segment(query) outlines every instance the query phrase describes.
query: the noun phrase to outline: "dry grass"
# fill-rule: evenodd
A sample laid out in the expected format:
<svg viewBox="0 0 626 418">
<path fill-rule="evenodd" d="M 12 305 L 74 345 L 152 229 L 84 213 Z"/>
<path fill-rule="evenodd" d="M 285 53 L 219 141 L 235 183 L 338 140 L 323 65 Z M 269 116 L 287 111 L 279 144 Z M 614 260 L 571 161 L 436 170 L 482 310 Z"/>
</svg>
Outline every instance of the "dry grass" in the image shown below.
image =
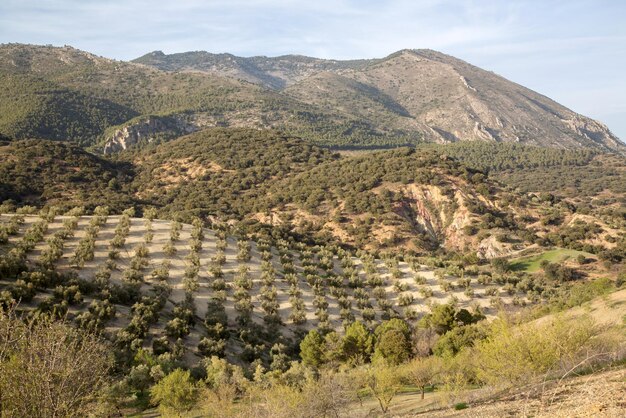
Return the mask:
<svg viewBox="0 0 626 418">
<path fill-rule="evenodd" d="M 549 383 L 494 399 L 468 404 L 469 408 L 457 411 L 451 408 L 419 414 L 399 414 L 398 416 L 459 417 L 482 417 L 486 418 L 515 417 L 557 417 L 561 418 L 588 417 L 600 417 L 611 418 L 624 417 L 626 410 L 626 368 L 621 368 Z"/>
</svg>

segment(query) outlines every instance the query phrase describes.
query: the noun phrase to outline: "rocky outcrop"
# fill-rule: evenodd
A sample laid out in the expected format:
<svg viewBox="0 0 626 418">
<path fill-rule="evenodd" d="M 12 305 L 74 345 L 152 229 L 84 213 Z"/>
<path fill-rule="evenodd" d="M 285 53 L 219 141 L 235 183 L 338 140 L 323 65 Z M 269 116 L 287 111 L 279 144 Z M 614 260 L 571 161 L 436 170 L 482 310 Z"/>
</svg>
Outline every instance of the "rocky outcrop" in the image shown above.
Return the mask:
<svg viewBox="0 0 626 418">
<path fill-rule="evenodd" d="M 574 115 L 572 119 L 562 120 L 563 123 L 580 136 L 588 139 L 602 145 L 617 149 L 624 146 L 608 128 L 607 126 L 597 121 L 578 115 Z"/>
<path fill-rule="evenodd" d="M 134 121 L 114 131 L 112 135 L 106 139 L 103 149 L 103 154 L 109 154 L 127 149 L 139 143 L 145 142 L 149 143 L 158 138 L 169 139 L 199 130 L 197 126 L 193 124 L 174 117 L 165 117 L 150 116 Z"/>
</svg>

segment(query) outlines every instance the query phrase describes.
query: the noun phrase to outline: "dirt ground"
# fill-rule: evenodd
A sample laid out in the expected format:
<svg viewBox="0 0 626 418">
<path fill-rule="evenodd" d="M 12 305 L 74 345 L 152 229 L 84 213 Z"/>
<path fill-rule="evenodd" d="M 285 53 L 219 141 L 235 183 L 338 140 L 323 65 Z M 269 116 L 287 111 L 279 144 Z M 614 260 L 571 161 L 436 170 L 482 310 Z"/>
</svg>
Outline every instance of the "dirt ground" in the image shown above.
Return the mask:
<svg viewBox="0 0 626 418">
<path fill-rule="evenodd" d="M 530 390 L 517 392 L 497 399 L 480 402 L 467 402 L 468 408 L 458 411 L 448 407 L 444 409 L 425 411 L 430 406 L 424 401 L 418 401 L 415 405 L 413 412 L 405 410 L 400 403 L 390 416 L 407 417 L 479 417 L 483 418 L 518 417 L 550 417 L 563 418 L 586 417 L 621 418 L 626 417 L 626 368 L 619 369 L 582 376 L 538 386 Z M 462 402 L 462 396 L 457 401 Z M 468 394 L 471 399 L 473 394 Z M 405 399 L 404 404 L 408 403 Z"/>
</svg>

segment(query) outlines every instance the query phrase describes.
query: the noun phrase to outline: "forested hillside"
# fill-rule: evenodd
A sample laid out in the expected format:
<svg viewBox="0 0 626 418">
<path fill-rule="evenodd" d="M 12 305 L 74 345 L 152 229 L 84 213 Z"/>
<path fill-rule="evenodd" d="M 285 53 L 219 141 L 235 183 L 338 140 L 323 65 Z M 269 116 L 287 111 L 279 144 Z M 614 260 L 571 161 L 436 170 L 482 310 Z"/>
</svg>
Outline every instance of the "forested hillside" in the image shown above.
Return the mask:
<svg viewBox="0 0 626 418">
<path fill-rule="evenodd" d="M 130 184 L 134 175 L 132 166 L 124 162 L 115 162 L 90 154 L 78 146 L 61 142 L 45 140 L 16 140 L 0 145 L 0 200 L 12 200 L 22 205 L 55 205 L 59 204 L 65 206 L 84 205 L 91 208 L 104 203 L 119 211 L 136 201 L 130 193 Z"/>
<path fill-rule="evenodd" d="M 198 132 L 163 145 L 149 146 L 143 150 L 122 155 L 114 162 L 91 155 L 77 148 L 56 142 L 36 141 L 14 141 L 3 147 L 5 155 L 13 154 L 2 166 L 6 183 L 3 197 L 25 203 L 71 206 L 72 200 L 91 206 L 107 201 L 114 209 L 130 201 L 143 207 L 154 206 L 165 216 L 188 218 L 198 216 L 283 227 L 288 231 L 324 241 L 330 240 L 352 246 L 375 248 L 401 245 L 419 249 L 433 249 L 441 245 L 458 248 L 479 245 L 473 236 L 478 226 L 486 230 L 501 229 L 516 233 L 521 211 L 502 212 L 498 200 L 504 196 L 501 186 L 488 182 L 484 173 L 471 170 L 430 150 L 421 152 L 410 149 L 379 152 L 351 158 L 344 158 L 301 140 L 270 131 L 214 129 Z M 39 179 L 33 182 L 25 180 L 31 177 Z"/>
<path fill-rule="evenodd" d="M 433 145 L 423 145 L 427 148 L 431 147 L 443 154 L 453 157 L 469 167 L 487 171 L 495 178 L 504 183 L 525 192 L 548 192 L 571 198 L 588 198 L 602 194 L 606 198 L 623 198 L 626 194 L 626 159 L 621 156 L 589 150 L 566 150 L 510 144 L 480 143 L 458 143 L 443 146 Z"/>
<path fill-rule="evenodd" d="M 48 141 L 12 141 L 0 148 L 5 158 L 0 166 L 3 182 L 2 199 L 13 199 L 17 204 L 58 205 L 67 208 L 79 204 L 92 208 L 105 203 L 117 213 L 130 204 L 139 208 L 156 207 L 162 217 L 190 220 L 193 216 L 238 223 L 247 229 L 255 230 L 269 226 L 317 242 L 332 242 L 356 248 L 391 250 L 402 248 L 416 251 L 451 250 L 476 252 L 489 258 L 514 252 L 537 243 L 563 246 L 564 237 L 579 233 L 569 223 L 582 221 L 587 235 L 575 249 L 597 252 L 612 248 L 620 239 L 620 225 L 624 222 L 623 163 L 620 158 L 584 151 L 567 152 L 508 145 L 474 145 L 428 146 L 342 156 L 288 135 L 273 131 L 217 128 L 201 131 L 161 145 L 151 144 L 140 150 L 118 154 L 114 159 L 97 157 L 71 145 Z M 598 159 L 614 161 L 614 171 L 599 169 Z M 535 169 L 554 173 L 554 178 L 547 176 L 539 183 Z M 565 179 L 556 174 L 561 171 L 570 173 Z M 560 187 L 565 181 L 571 188 Z"/>
</svg>

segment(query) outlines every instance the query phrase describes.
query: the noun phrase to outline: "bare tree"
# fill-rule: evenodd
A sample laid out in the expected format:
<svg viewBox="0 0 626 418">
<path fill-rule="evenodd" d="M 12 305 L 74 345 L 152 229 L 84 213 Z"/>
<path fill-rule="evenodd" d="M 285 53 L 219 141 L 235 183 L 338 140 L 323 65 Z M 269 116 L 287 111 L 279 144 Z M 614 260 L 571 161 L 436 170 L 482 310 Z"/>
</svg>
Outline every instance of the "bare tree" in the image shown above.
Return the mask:
<svg viewBox="0 0 626 418">
<path fill-rule="evenodd" d="M 424 399 L 426 386 L 433 384 L 433 379 L 440 373 L 441 365 L 439 358 L 435 357 L 429 357 L 427 358 L 417 358 L 408 364 L 405 370 L 406 377 L 414 384 L 421 389 L 421 399 Z"/>
<path fill-rule="evenodd" d="M 24 337 L 24 323 L 16 319 L 15 313 L 16 305 L 13 305 L 0 315 L 0 373 L 4 374 L 4 364 L 9 361 L 9 357 L 12 351 L 12 347 L 17 346 Z M 6 397 L 3 385 L 0 383 L 0 416 L 5 416 L 5 397 Z"/>
<path fill-rule="evenodd" d="M 372 367 L 367 371 L 367 375 L 365 378 L 365 387 L 378 402 L 381 410 L 385 415 L 388 411 L 392 401 L 395 397 L 401 387 L 401 377 L 397 366 L 378 365 Z"/>
<path fill-rule="evenodd" d="M 311 381 L 303 390 L 304 401 L 303 416 L 310 417 L 330 417 L 337 418 L 343 415 L 346 411 L 351 403 L 356 399 L 352 385 L 352 383 L 346 374 L 326 372 L 323 372 L 316 381 Z"/>
<path fill-rule="evenodd" d="M 2 354 L 0 365 L 0 389 L 2 416 L 59 417 L 86 416 L 97 399 L 100 390 L 106 382 L 111 363 L 107 346 L 95 335 L 82 332 L 63 322 L 54 322 L 44 317 L 25 323 L 11 314 L 1 313 L 0 318 L 0 349 Z"/>
</svg>

